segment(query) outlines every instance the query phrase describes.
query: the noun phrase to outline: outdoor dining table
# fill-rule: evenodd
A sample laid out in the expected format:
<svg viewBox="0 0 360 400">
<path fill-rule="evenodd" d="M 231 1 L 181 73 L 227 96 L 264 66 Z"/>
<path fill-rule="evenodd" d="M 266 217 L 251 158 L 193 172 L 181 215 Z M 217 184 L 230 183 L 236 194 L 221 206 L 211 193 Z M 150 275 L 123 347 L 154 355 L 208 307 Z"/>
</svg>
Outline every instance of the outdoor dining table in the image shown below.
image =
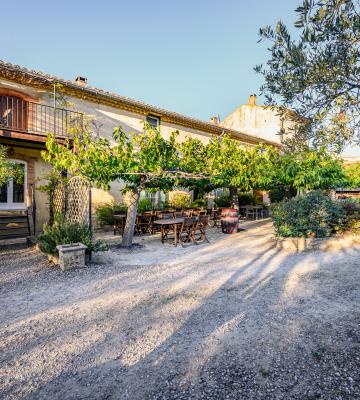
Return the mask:
<svg viewBox="0 0 360 400">
<path fill-rule="evenodd" d="M 164 240 L 166 236 L 166 227 L 173 226 L 174 232 L 174 245 L 177 246 L 178 238 L 177 232 L 178 230 L 178 226 L 182 224 L 184 221 L 184 217 L 178 217 L 180 218 L 175 218 L 163 219 L 155 220 L 154 223 L 161 226 L 161 242 L 164 243 Z"/>
</svg>

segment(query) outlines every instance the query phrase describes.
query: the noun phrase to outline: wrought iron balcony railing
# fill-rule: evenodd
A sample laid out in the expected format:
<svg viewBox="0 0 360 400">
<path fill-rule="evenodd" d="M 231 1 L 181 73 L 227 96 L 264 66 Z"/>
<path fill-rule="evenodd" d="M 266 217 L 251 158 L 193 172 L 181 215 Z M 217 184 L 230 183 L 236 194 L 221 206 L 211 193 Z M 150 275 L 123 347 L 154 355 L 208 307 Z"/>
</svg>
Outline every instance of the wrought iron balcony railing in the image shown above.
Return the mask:
<svg viewBox="0 0 360 400">
<path fill-rule="evenodd" d="M 57 137 L 69 137 L 72 129 L 83 126 L 83 114 L 78 112 L 36 103 L 26 101 L 16 97 L 4 96 L 0 96 L 0 129 L 39 135 L 46 135 L 53 132 Z"/>
</svg>

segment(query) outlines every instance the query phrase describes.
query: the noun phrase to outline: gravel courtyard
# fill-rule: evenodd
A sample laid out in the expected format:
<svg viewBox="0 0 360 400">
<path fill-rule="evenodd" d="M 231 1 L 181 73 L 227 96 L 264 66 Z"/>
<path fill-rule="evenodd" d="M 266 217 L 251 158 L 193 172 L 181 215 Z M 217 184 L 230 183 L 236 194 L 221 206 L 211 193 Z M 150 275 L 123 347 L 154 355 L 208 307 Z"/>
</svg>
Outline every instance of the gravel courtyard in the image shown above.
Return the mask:
<svg viewBox="0 0 360 400">
<path fill-rule="evenodd" d="M 270 221 L 244 224 L 247 230 L 234 235 L 221 235 L 213 230 L 209 233 L 210 243 L 183 248 L 159 244 L 159 238 L 138 240 L 144 247 L 130 251 L 115 249 L 96 255 L 90 267 L 64 273 L 48 264 L 46 259 L 33 248 L 3 248 L 0 253 L 0 399 L 140 399 L 356 399 L 360 397 L 360 247 L 343 250 L 292 254 L 274 248 Z"/>
</svg>

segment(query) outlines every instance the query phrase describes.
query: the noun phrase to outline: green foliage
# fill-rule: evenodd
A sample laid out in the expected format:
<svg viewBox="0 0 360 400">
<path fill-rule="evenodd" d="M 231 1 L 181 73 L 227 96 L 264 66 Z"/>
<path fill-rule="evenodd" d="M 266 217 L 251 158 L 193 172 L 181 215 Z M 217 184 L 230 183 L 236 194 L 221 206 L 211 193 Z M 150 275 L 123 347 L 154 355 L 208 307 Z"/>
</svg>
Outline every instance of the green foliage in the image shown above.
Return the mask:
<svg viewBox="0 0 360 400">
<path fill-rule="evenodd" d="M 215 206 L 219 208 L 226 208 L 230 207 L 231 203 L 230 195 L 225 195 L 217 197 L 214 201 Z"/>
<path fill-rule="evenodd" d="M 190 193 L 178 192 L 180 193 L 172 193 L 170 198 L 169 201 L 170 206 L 177 209 L 185 209 L 190 207 L 191 201 L 191 197 Z"/>
<path fill-rule="evenodd" d="M 0 185 L 5 185 L 11 178 L 15 182 L 20 184 L 24 182 L 24 170 L 23 165 L 15 162 L 12 162 L 6 159 L 6 148 L 0 145 Z"/>
<path fill-rule="evenodd" d="M 276 187 L 275 187 L 269 191 L 269 196 L 271 203 L 277 203 L 283 200 L 289 199 L 296 196 L 297 192 L 297 190 L 291 187 L 282 186 L 278 186 Z"/>
<path fill-rule="evenodd" d="M 179 183 L 179 155 L 175 143 L 177 132 L 173 132 L 168 140 L 161 136 L 159 130 L 153 129 L 146 125 L 143 133 L 128 135 L 119 127 L 114 129 L 112 142 L 106 138 L 94 136 L 87 130 L 75 131 L 65 146 L 58 143 L 54 135 L 49 135 L 46 144 L 47 151 L 42 152 L 43 159 L 50 163 L 58 171 L 66 170 L 72 174 L 86 177 L 92 184 L 109 190 L 110 182 L 122 180 L 126 184 L 124 191 L 131 191 L 129 210 L 122 240 L 122 244 L 127 247 L 131 245 L 136 217 L 139 194 L 142 190 L 161 190 L 168 191 Z"/>
<path fill-rule="evenodd" d="M 274 204 L 271 208 L 272 212 L 272 217 L 276 236 L 283 237 L 328 237 L 334 232 L 342 229 L 346 226 L 347 220 L 345 211 L 343 207 L 340 203 L 332 201 L 329 197 L 321 191 L 317 190 L 308 193 L 303 196 L 299 196 L 286 201 Z"/>
<path fill-rule="evenodd" d="M 331 189 L 342 185 L 345 179 L 344 172 L 341 161 L 330 154 L 323 148 L 316 150 L 305 147 L 301 151 L 293 152 L 288 152 L 278 155 L 274 162 L 273 168 L 275 172 L 275 187 L 280 185 L 294 188 L 298 190 Z"/>
<path fill-rule="evenodd" d="M 268 105 L 282 104 L 277 109 L 283 118 L 292 120 L 294 124 L 293 135 L 289 142 L 290 146 L 302 146 L 308 139 L 318 145 L 324 145 L 339 151 L 345 144 L 354 141 L 360 143 L 359 93 L 360 85 L 359 81 L 360 57 L 359 49 L 360 41 L 360 26 L 359 22 L 360 2 L 351 0 L 333 0 L 329 1 L 317 0 L 303 0 L 302 5 L 295 9 L 298 19 L 294 26 L 299 30 L 295 35 L 298 39 L 292 38 L 284 24 L 280 20 L 274 29 L 268 26 L 260 30 L 260 40 L 271 41 L 270 57 L 265 67 L 261 65 L 255 67 L 255 71 L 264 75 L 265 83 L 261 89 L 266 95 Z M 289 112 L 289 108 L 295 112 Z"/>
<path fill-rule="evenodd" d="M 344 170 L 346 178 L 345 177 L 346 182 L 346 186 L 349 188 L 354 188 L 352 189 L 360 188 L 360 163 L 356 163 L 345 167 Z"/>
<path fill-rule="evenodd" d="M 98 205 L 95 211 L 95 214 L 98 222 L 102 225 L 112 225 L 114 224 L 114 220 L 113 216 L 115 211 L 122 211 L 126 212 L 127 208 L 126 204 L 111 202 L 109 203 L 103 203 Z"/>
<path fill-rule="evenodd" d="M 44 253 L 48 254 L 57 255 L 58 253 L 56 247 L 57 245 L 77 243 L 82 243 L 87 246 L 87 251 L 103 251 L 107 249 L 107 245 L 100 241 L 93 242 L 90 233 L 88 226 L 84 224 L 74 223 L 68 223 L 64 221 L 57 221 L 52 226 L 45 224 L 43 228 L 43 233 L 38 236 L 40 248 Z"/>
<path fill-rule="evenodd" d="M 175 144 L 176 132 L 171 133 L 170 139 L 163 138 L 158 130 L 147 127 L 143 134 L 133 134 L 128 136 L 119 126 L 113 133 L 113 140 L 115 144 L 102 137 L 94 137 L 89 131 L 74 132 L 72 137 L 65 146 L 58 144 L 54 135 L 49 135 L 46 143 L 47 151 L 41 152 L 44 160 L 52 164 L 57 171 L 67 170 L 71 174 L 84 176 L 97 186 L 108 189 L 111 182 L 122 179 L 126 184 L 125 191 L 134 188 L 156 190 L 168 190 L 172 188 L 175 180 L 173 176 L 178 167 L 178 156 Z M 72 149 L 76 147 L 76 153 Z"/>
<path fill-rule="evenodd" d="M 205 199 L 201 198 L 202 199 L 197 199 L 192 202 L 190 206 L 190 208 L 205 208 L 207 207 L 207 203 Z"/>
<path fill-rule="evenodd" d="M 255 205 L 258 204 L 258 199 L 253 194 L 249 193 L 239 193 L 238 196 L 239 206 L 251 205 Z"/>
<path fill-rule="evenodd" d="M 138 212 L 152 211 L 153 207 L 151 199 L 147 198 L 142 198 L 144 199 L 140 199 L 138 203 Z"/>
</svg>

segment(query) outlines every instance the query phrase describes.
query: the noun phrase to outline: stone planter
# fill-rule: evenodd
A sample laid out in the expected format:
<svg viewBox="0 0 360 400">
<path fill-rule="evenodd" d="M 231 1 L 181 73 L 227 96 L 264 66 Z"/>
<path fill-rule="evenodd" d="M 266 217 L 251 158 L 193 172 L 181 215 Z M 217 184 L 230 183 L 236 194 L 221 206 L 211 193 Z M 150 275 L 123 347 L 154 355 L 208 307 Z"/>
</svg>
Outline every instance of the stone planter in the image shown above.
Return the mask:
<svg viewBox="0 0 360 400">
<path fill-rule="evenodd" d="M 286 251 L 298 253 L 306 251 L 310 251 L 319 250 L 323 251 L 330 250 L 338 250 L 347 248 L 356 247 L 360 246 L 360 237 L 351 235 L 340 235 L 326 238 L 308 238 L 300 237 L 278 238 L 276 241 L 276 247 Z"/>
<path fill-rule="evenodd" d="M 58 263 L 62 271 L 64 271 L 75 268 L 81 267 L 85 267 L 85 251 L 88 247 L 80 243 L 75 243 L 73 244 L 59 245 L 56 247 L 59 253 L 59 261 Z"/>
</svg>

